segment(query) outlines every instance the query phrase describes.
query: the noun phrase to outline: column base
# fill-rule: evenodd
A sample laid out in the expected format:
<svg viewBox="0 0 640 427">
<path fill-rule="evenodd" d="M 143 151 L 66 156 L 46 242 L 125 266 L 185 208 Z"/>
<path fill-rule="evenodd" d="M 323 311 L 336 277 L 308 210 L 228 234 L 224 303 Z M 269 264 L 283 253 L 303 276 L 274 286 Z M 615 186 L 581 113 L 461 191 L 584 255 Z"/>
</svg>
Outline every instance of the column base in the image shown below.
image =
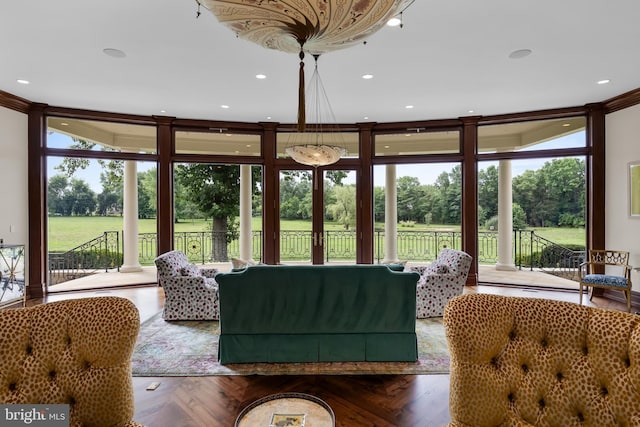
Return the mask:
<svg viewBox="0 0 640 427">
<path fill-rule="evenodd" d="M 400 260 L 398 259 L 391 260 L 387 259 L 383 259 L 382 262 L 382 264 L 396 264 L 400 263 Z"/>
<path fill-rule="evenodd" d="M 119 270 L 120 273 L 126 273 L 141 272 L 142 268 L 140 264 L 136 264 L 138 265 L 122 265 Z"/>
<path fill-rule="evenodd" d="M 517 269 L 515 265 L 513 264 L 506 264 L 496 263 L 495 268 L 496 270 L 501 271 L 516 271 Z"/>
</svg>

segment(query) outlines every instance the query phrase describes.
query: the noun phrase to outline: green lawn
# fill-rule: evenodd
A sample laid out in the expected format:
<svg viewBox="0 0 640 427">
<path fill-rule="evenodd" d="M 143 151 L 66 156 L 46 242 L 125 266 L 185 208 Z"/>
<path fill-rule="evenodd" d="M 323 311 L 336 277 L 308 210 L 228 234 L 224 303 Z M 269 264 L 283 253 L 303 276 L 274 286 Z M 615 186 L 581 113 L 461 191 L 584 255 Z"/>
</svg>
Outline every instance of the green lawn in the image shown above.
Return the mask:
<svg viewBox="0 0 640 427">
<path fill-rule="evenodd" d="M 538 235 L 560 245 L 580 245 L 584 246 L 586 241 L 586 232 L 584 228 L 560 228 L 546 227 L 544 228 L 532 228 L 536 233 Z"/>
<path fill-rule="evenodd" d="M 61 251 L 70 249 L 99 236 L 106 231 L 122 231 L 122 217 L 66 217 L 54 216 L 49 218 L 49 251 Z M 585 245 L 585 230 L 569 228 L 534 228 L 537 234 L 547 239 L 562 245 L 572 244 Z M 210 229 L 210 222 L 199 219 L 194 220 L 185 220 L 173 225 L 176 232 L 197 231 L 205 231 Z M 398 226 L 398 231 L 417 231 L 426 230 L 459 231 L 461 227 L 453 225 L 444 225 L 432 224 L 428 226 L 421 224 L 416 224 L 415 226 L 409 227 Z M 311 230 L 311 221 L 294 220 L 281 220 L 281 230 Z M 142 219 L 138 221 L 139 233 L 156 233 L 156 219 Z M 325 222 L 325 230 L 343 230 L 344 228 L 341 224 Z M 261 230 L 261 217 L 255 217 L 252 226 L 253 230 Z M 384 223 L 375 223 L 375 230 L 384 230 Z"/>
</svg>

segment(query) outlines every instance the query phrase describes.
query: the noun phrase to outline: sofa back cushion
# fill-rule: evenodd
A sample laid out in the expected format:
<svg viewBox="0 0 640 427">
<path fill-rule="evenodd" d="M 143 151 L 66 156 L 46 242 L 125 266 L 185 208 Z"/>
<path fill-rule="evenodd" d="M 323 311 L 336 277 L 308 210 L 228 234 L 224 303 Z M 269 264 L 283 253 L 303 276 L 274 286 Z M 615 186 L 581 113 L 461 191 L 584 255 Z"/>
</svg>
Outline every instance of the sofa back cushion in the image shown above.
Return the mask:
<svg viewBox="0 0 640 427">
<path fill-rule="evenodd" d="M 612 426 L 617 425 L 640 425 L 640 316 L 614 311 L 582 306 L 573 303 L 529 298 L 521 298 L 482 294 L 471 294 L 453 298 L 445 308 L 444 321 L 451 359 L 450 412 L 453 426 L 562 425 Z"/>
<path fill-rule="evenodd" d="M 381 332 L 415 331 L 416 284 L 419 277 L 418 273 L 395 272 L 383 265 L 317 266 L 288 266 L 256 265 L 237 272 L 221 273 L 215 276 L 220 288 L 220 326 L 223 333 L 237 334 L 256 333 L 258 328 L 261 333 L 334 333 L 347 330 L 354 333 Z"/>
<path fill-rule="evenodd" d="M 131 357 L 140 325 L 138 310 L 129 300 L 117 297 L 94 297 L 48 303 L 27 308 L 0 310 L 0 319 L 0 402 L 10 404 L 70 404 L 70 426 L 122 426 L 132 420 L 134 406 L 131 373 Z"/>
</svg>

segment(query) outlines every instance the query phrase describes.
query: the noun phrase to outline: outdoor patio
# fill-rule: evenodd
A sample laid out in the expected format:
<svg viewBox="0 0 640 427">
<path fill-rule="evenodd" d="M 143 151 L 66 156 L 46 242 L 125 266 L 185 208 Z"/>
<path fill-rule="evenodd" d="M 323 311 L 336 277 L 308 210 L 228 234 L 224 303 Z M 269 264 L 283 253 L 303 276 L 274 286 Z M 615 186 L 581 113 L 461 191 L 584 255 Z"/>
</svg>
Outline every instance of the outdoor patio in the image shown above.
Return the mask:
<svg viewBox="0 0 640 427">
<path fill-rule="evenodd" d="M 479 283 L 514 285 L 536 288 L 554 288 L 574 290 L 578 291 L 578 283 L 540 271 L 526 269 L 511 271 L 497 271 L 493 265 L 479 265 Z M 141 272 L 121 273 L 115 270 L 101 271 L 83 277 L 58 284 L 49 288 L 49 292 L 54 292 L 124 286 L 153 284 L 157 282 L 157 275 L 155 266 L 144 266 Z M 223 272 L 231 270 L 231 263 L 206 264 L 207 267 L 214 267 Z"/>
</svg>

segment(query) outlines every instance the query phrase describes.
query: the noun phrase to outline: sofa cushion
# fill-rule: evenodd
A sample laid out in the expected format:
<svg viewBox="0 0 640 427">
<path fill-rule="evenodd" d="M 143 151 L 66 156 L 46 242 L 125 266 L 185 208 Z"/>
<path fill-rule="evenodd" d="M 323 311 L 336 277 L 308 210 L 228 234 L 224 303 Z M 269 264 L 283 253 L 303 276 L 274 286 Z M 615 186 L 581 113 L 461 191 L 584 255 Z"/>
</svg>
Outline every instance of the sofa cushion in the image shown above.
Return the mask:
<svg viewBox="0 0 640 427">
<path fill-rule="evenodd" d="M 582 282 L 586 284 L 601 285 L 611 286 L 616 287 L 624 288 L 628 287 L 627 280 L 625 277 L 611 275 L 599 274 L 590 274 L 582 277 Z"/>
<path fill-rule="evenodd" d="M 250 260 L 248 261 L 243 259 L 237 258 L 233 258 L 231 259 L 232 263 L 232 268 L 235 269 L 243 269 L 249 266 L 253 266 L 257 264 L 256 263 Z"/>
</svg>

